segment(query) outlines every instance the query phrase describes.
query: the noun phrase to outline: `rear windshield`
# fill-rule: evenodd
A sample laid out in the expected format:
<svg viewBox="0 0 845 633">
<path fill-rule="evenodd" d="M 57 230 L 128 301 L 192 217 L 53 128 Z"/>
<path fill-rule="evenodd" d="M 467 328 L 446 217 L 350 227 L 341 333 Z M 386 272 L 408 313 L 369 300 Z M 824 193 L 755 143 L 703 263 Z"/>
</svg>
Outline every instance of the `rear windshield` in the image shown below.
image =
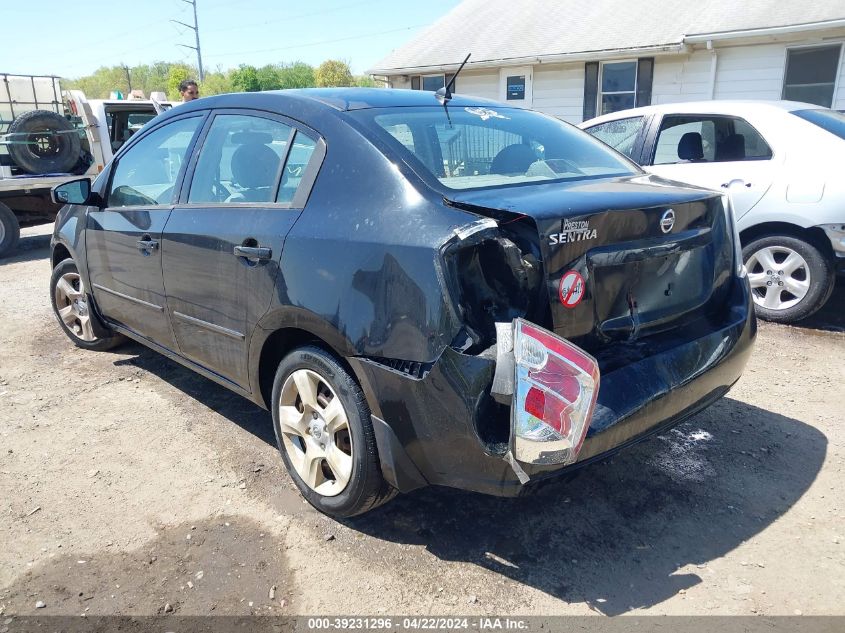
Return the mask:
<svg viewBox="0 0 845 633">
<path fill-rule="evenodd" d="M 388 141 L 412 166 L 423 169 L 449 189 L 470 189 L 536 182 L 630 175 L 640 173 L 637 167 L 619 154 L 581 130 L 550 117 L 522 109 L 477 107 L 449 107 L 447 112 L 442 106 L 359 110 L 351 114 Z"/>
<path fill-rule="evenodd" d="M 791 113 L 818 126 L 840 138 L 845 139 L 845 114 L 833 110 L 819 109 L 808 109 L 804 110 L 792 111 Z"/>
</svg>

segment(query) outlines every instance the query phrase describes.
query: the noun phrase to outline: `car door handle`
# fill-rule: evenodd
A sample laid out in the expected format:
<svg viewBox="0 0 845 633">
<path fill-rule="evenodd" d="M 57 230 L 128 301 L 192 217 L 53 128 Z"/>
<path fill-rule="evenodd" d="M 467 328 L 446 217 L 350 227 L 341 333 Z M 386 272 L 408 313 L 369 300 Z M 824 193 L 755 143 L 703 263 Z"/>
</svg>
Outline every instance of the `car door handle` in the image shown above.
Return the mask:
<svg viewBox="0 0 845 633">
<path fill-rule="evenodd" d="M 742 179 L 734 179 L 729 182 L 721 184 L 721 188 L 729 188 L 735 184 L 741 184 L 748 188 L 752 187 L 752 183 L 743 181 Z"/>
<path fill-rule="evenodd" d="M 257 247 L 249 246 L 242 246 L 234 246 L 233 254 L 238 257 L 243 257 L 250 260 L 267 260 L 272 258 L 272 249 L 268 247 L 255 246 Z"/>
<path fill-rule="evenodd" d="M 136 242 L 138 249 L 142 251 L 150 251 L 158 249 L 159 245 L 159 241 L 153 239 L 148 236 L 144 236 L 144 237 Z"/>
</svg>

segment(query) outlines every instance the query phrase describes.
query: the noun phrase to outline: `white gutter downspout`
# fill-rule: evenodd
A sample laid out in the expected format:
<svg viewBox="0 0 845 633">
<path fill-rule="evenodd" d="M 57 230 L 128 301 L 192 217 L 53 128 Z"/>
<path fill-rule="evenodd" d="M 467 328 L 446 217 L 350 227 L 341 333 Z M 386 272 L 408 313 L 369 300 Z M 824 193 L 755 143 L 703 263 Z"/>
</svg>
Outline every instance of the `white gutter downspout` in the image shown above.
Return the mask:
<svg viewBox="0 0 845 633">
<path fill-rule="evenodd" d="M 707 50 L 709 50 L 711 54 L 710 80 L 709 85 L 710 98 L 712 101 L 715 97 L 715 88 L 718 59 L 718 53 L 712 44 L 712 40 L 708 40 L 706 44 Z"/>
</svg>

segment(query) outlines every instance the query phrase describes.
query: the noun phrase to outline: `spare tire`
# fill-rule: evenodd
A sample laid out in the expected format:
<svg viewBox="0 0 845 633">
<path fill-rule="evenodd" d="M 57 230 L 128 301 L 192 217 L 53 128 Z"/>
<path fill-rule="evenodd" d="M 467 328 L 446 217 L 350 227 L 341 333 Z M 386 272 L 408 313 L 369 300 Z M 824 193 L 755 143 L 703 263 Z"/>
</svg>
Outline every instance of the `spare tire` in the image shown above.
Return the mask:
<svg viewBox="0 0 845 633">
<path fill-rule="evenodd" d="M 81 143 L 78 133 L 70 122 L 62 116 L 54 112 L 42 110 L 35 110 L 20 115 L 9 125 L 8 133 L 19 135 L 10 137 L 12 142 L 8 146 L 9 155 L 17 166 L 30 174 L 40 174 L 70 172 L 76 165 L 80 157 Z"/>
</svg>

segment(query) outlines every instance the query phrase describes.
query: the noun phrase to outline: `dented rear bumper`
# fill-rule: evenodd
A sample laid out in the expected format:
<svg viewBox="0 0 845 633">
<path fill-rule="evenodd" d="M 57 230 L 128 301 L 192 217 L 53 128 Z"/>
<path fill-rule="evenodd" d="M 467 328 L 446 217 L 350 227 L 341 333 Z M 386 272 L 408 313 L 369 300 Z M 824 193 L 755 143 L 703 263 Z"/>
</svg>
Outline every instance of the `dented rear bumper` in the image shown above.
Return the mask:
<svg viewBox="0 0 845 633">
<path fill-rule="evenodd" d="M 372 411 L 383 471 L 387 479 L 403 492 L 428 484 L 448 486 L 501 496 L 517 496 L 524 488 L 512 466 L 506 460 L 510 427 L 510 408 L 497 403 L 490 393 L 496 366 L 495 355 L 465 355 L 448 347 L 429 371 L 420 378 L 360 357 L 349 359 L 363 387 Z M 527 485 L 578 468 L 686 419 L 724 395 L 739 378 L 749 356 L 757 329 L 746 279 L 735 279 L 730 297 L 717 323 L 712 316 L 703 317 L 697 327 L 686 328 L 672 340 L 664 338 L 654 344 L 654 351 L 623 365 L 606 363 L 610 370 L 602 373 L 597 405 L 585 440 L 575 463 L 566 466 L 518 464 L 530 478 Z M 649 341 L 640 341 L 640 347 L 648 351 Z"/>
</svg>

